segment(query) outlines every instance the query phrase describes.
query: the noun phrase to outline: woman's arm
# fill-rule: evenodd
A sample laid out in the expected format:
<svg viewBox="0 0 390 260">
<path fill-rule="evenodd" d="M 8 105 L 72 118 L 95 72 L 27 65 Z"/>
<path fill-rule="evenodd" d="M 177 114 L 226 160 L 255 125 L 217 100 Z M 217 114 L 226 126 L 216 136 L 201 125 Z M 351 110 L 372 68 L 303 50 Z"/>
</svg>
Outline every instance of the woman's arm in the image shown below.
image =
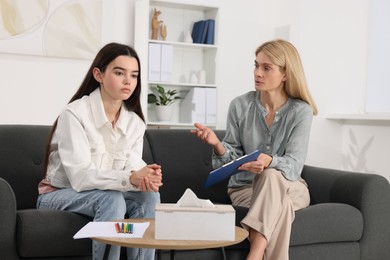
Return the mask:
<svg viewBox="0 0 390 260">
<path fill-rule="evenodd" d="M 195 130 L 191 130 L 191 134 L 192 132 L 194 134 L 204 142 L 208 144 L 212 145 L 215 154 L 219 156 L 221 156 L 225 153 L 225 149 L 221 142 L 212 129 L 206 127 L 199 123 L 195 123 L 194 125 L 196 128 Z"/>
</svg>

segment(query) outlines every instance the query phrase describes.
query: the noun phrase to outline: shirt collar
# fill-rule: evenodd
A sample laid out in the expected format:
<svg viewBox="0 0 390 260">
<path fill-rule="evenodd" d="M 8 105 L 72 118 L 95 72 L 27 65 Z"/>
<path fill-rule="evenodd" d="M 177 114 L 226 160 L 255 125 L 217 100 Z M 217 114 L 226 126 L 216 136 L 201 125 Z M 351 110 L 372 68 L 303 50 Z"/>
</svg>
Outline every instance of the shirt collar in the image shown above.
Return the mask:
<svg viewBox="0 0 390 260">
<path fill-rule="evenodd" d="M 126 134 L 126 131 L 129 120 L 130 120 L 128 116 L 127 117 L 128 113 L 126 112 L 128 112 L 127 108 L 124 103 L 125 102 L 122 102 L 121 109 L 121 111 L 118 119 L 116 123 L 116 127 L 124 134 Z"/>
<path fill-rule="evenodd" d="M 106 121 L 108 121 L 105 113 L 103 104 L 100 91 L 100 88 L 96 88 L 91 94 L 90 92 L 90 100 L 92 113 L 95 121 L 96 127 L 98 128 L 102 126 L 108 122 Z"/>
<path fill-rule="evenodd" d="M 92 112 L 94 119 L 96 127 L 99 128 L 106 124 L 110 124 L 111 127 L 111 122 L 108 121 L 104 108 L 103 102 L 101 97 L 100 88 L 96 88 L 90 95 L 90 100 Z M 120 115 L 115 126 L 119 129 L 124 133 L 126 133 L 126 127 L 129 119 L 126 115 L 127 109 L 123 102 L 122 102 Z"/>
<path fill-rule="evenodd" d="M 288 99 L 286 103 L 278 110 L 276 112 L 277 116 L 281 116 L 286 113 L 287 110 L 288 112 L 291 102 L 291 97 L 288 97 Z M 262 105 L 260 101 L 260 97 L 261 93 L 258 91 L 256 91 L 255 100 L 256 98 L 256 103 L 257 103 L 260 110 L 263 116 L 265 117 L 268 113 L 264 106 Z"/>
</svg>

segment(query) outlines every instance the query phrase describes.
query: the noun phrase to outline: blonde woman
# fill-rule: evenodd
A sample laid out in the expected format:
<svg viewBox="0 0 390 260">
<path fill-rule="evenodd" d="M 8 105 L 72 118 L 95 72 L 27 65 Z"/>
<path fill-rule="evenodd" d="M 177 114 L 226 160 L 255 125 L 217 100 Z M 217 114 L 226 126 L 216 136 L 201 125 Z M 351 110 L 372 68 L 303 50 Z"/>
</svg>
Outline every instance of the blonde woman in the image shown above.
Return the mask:
<svg viewBox="0 0 390 260">
<path fill-rule="evenodd" d="M 242 226 L 249 231 L 250 251 L 246 259 L 287 260 L 292 222 L 295 216 L 295 211 L 307 207 L 310 202 L 309 192 L 305 181 L 301 178 L 301 174 L 307 154 L 310 131 L 313 115 L 317 114 L 317 108 L 308 89 L 300 57 L 295 47 L 289 42 L 282 40 L 275 40 L 264 43 L 255 50 L 256 57 L 254 63 L 254 76 L 255 90 L 238 97 L 231 102 L 228 114 L 225 137 L 221 142 L 212 130 L 200 124 L 195 124 L 196 129 L 191 131 L 205 142 L 213 145 L 213 167 L 216 168 L 239 157 L 252 152 L 257 149 L 263 151 L 256 161 L 246 163 L 240 166 L 241 172 L 231 177 L 228 186 L 228 191 L 233 205 L 248 207 L 249 211 L 241 222 Z"/>
</svg>

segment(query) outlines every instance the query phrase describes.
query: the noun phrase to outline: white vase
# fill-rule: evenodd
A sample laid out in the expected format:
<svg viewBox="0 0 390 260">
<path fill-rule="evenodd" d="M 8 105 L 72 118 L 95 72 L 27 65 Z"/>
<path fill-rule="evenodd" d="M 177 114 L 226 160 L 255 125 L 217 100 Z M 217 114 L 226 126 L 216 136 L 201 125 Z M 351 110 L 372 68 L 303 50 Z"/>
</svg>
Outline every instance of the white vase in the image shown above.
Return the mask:
<svg viewBox="0 0 390 260">
<path fill-rule="evenodd" d="M 198 73 L 198 84 L 206 84 L 206 71 L 204 70 L 199 70 Z"/>
<path fill-rule="evenodd" d="M 184 34 L 184 42 L 189 43 L 193 43 L 193 39 L 192 38 L 191 33 L 190 31 L 186 31 Z"/>
<path fill-rule="evenodd" d="M 166 106 L 160 105 L 161 106 L 156 106 L 156 110 L 157 120 L 165 122 L 164 121 L 168 122 L 172 119 L 173 111 L 173 106 L 171 105 Z"/>
<path fill-rule="evenodd" d="M 198 78 L 195 72 L 192 72 L 190 76 L 190 78 L 189 83 L 194 84 L 198 84 Z"/>
</svg>

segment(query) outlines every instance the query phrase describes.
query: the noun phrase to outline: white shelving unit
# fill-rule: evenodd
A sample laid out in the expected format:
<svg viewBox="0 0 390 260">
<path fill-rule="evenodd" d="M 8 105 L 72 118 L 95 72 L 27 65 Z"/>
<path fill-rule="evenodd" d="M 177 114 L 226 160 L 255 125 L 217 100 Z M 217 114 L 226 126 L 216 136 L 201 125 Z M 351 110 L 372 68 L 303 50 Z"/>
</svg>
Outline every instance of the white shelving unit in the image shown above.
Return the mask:
<svg viewBox="0 0 390 260">
<path fill-rule="evenodd" d="M 135 6 L 135 47 L 141 59 L 142 83 L 142 106 L 146 118 L 147 124 L 152 126 L 175 127 L 192 127 L 192 123 L 186 123 L 181 119 L 180 112 L 181 101 L 178 101 L 173 104 L 174 108 L 174 114 L 172 120 L 168 122 L 158 122 L 156 118 L 155 107 L 147 104 L 147 96 L 151 91 L 152 87 L 160 85 L 167 89 L 176 89 L 180 92 L 180 96 L 185 97 L 192 88 L 217 88 L 218 44 L 219 5 L 217 0 L 199 0 L 195 1 L 189 0 L 138 0 Z M 155 81 L 150 81 L 148 76 L 150 55 L 149 50 L 149 44 L 155 44 L 168 45 L 172 47 L 172 67 L 171 80 L 167 82 Z M 189 43 L 185 42 L 185 35 L 192 32 L 193 24 L 198 20 L 215 19 L 214 38 L 214 44 L 205 44 Z M 159 37 L 156 41 L 151 39 L 151 22 L 154 9 L 162 11 L 158 18 L 163 24 L 167 26 L 167 35 L 166 40 L 161 40 Z M 206 75 L 206 82 L 201 84 L 190 80 L 193 74 L 197 75 L 200 70 L 204 70 Z M 216 123 L 208 126 L 214 127 Z"/>
<path fill-rule="evenodd" d="M 385 114 L 376 113 L 378 114 L 372 113 L 359 114 L 355 113 L 357 114 L 329 114 L 324 117 L 327 119 L 332 120 L 351 121 L 390 121 L 390 114 Z"/>
</svg>

